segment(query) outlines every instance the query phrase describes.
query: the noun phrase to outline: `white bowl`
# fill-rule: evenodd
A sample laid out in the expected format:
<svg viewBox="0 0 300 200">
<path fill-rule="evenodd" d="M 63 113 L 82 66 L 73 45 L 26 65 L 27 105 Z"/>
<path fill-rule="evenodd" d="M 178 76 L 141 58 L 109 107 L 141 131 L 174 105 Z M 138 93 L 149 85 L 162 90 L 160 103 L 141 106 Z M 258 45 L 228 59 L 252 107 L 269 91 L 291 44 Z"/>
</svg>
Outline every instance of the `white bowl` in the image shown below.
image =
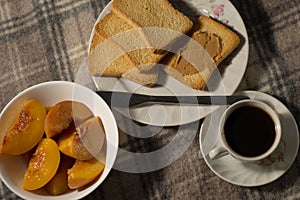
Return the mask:
<svg viewBox="0 0 300 200">
<path fill-rule="evenodd" d="M 114 117 L 110 109 L 100 96 L 91 90 L 78 84 L 72 82 L 58 81 L 52 81 L 39 84 L 31 87 L 25 90 L 12 99 L 6 106 L 1 113 L 0 118 L 0 124 L 15 111 L 18 105 L 22 105 L 22 102 L 33 98 L 39 100 L 46 106 L 50 106 L 64 100 L 71 100 L 78 101 L 83 103 L 92 110 L 95 116 L 101 116 L 106 134 L 107 143 L 106 160 L 105 169 L 100 177 L 88 187 L 81 190 L 72 190 L 64 194 L 56 196 L 49 195 L 47 192 L 42 189 L 35 191 L 27 191 L 22 188 L 23 179 L 27 166 L 27 164 L 21 156 L 10 156 L 0 155 L 0 177 L 9 189 L 22 198 L 34 200 L 59 199 L 70 200 L 83 198 L 94 190 L 102 183 L 109 173 L 115 161 L 118 148 L 118 128 Z"/>
</svg>

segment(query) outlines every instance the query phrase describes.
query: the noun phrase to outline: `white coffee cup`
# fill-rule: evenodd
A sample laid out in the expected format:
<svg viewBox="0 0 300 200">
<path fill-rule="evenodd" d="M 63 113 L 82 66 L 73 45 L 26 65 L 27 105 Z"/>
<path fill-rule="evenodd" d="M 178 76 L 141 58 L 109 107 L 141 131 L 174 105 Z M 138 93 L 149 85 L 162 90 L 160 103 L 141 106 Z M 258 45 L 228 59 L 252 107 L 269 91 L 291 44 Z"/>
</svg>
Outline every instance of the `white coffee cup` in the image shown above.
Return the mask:
<svg viewBox="0 0 300 200">
<path fill-rule="evenodd" d="M 220 133 L 220 136 L 214 148 L 209 153 L 209 157 L 212 159 L 217 159 L 225 155 L 229 154 L 238 160 L 251 162 L 252 161 L 259 161 L 269 156 L 276 149 L 280 142 L 282 133 L 281 128 L 280 120 L 275 110 L 265 103 L 255 100 L 243 100 L 233 104 L 227 108 L 221 117 L 218 129 Z"/>
</svg>

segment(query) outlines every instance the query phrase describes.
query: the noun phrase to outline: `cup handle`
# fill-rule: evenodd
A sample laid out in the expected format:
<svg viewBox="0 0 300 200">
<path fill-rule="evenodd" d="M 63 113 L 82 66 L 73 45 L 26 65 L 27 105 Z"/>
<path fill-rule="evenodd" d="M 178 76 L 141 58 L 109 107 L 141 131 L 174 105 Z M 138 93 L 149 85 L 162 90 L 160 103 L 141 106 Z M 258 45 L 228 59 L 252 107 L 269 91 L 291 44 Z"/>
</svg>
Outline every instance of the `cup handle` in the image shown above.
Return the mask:
<svg viewBox="0 0 300 200">
<path fill-rule="evenodd" d="M 220 139 L 219 139 L 216 145 L 209 153 L 209 155 L 210 159 L 215 160 L 213 159 L 218 159 L 226 155 L 228 155 L 228 152 L 224 146 L 224 145 Z"/>
</svg>

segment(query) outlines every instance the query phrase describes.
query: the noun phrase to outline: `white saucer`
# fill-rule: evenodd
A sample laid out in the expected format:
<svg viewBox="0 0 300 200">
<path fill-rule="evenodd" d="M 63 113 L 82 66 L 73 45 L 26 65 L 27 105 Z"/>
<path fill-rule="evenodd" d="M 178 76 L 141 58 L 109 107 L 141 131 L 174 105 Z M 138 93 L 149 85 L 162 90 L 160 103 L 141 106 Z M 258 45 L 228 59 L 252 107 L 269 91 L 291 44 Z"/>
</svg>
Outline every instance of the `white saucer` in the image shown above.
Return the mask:
<svg viewBox="0 0 300 200">
<path fill-rule="evenodd" d="M 269 104 L 277 111 L 281 120 L 282 130 L 282 140 L 278 148 L 270 157 L 266 159 L 260 164 L 246 164 L 239 161 L 228 155 L 215 160 L 211 160 L 208 155 L 209 149 L 216 140 L 216 135 L 215 131 L 221 115 L 225 108 L 225 107 L 220 108 L 210 115 L 206 117 L 200 130 L 199 140 L 201 152 L 205 161 L 211 170 L 218 176 L 224 180 L 236 185 L 250 187 L 263 185 L 271 182 L 282 176 L 290 167 L 294 161 L 298 152 L 299 142 L 298 128 L 295 119 L 287 107 L 274 97 L 260 92 L 252 91 L 245 91 L 237 93 L 239 94 L 246 95 L 253 99 L 259 100 Z"/>
</svg>

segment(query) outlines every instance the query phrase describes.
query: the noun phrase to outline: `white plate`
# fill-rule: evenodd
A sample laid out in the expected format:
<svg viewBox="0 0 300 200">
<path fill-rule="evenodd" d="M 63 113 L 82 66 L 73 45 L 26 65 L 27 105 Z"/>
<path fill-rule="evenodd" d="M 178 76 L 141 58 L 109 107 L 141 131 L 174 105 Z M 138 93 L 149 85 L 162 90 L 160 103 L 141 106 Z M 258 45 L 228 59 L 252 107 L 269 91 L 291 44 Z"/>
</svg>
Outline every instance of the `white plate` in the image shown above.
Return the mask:
<svg viewBox="0 0 300 200">
<path fill-rule="evenodd" d="M 201 15 L 209 15 L 233 27 L 242 37 L 242 45 L 230 61 L 227 67 L 221 66 L 225 69 L 221 73 L 222 79 L 213 75 L 210 81 L 216 83 L 213 89 L 210 89 L 210 92 L 205 91 L 193 90 L 185 86 L 173 78 L 169 76 L 164 81 L 163 86 L 151 88 L 145 87 L 127 80 L 109 77 L 93 77 L 94 82 L 99 90 L 123 91 L 140 93 L 154 95 L 168 95 L 181 94 L 202 95 L 225 94 L 230 95 L 236 90 L 244 74 L 247 64 L 249 47 L 248 44 L 248 36 L 243 22 L 238 12 L 228 0 L 175 0 L 170 1 L 179 9 L 186 7 L 190 8 L 181 11 L 192 18 Z M 146 105 L 128 109 L 118 109 L 118 111 L 138 122 L 161 126 L 173 126 L 192 122 L 201 119 L 214 111 L 218 107 L 214 106 L 190 106 L 168 105 Z M 111 1 L 104 9 L 98 18 L 95 24 L 111 10 Z M 90 39 L 90 45 L 94 34 L 94 28 L 93 28 Z M 187 6 L 182 6 L 182 4 L 189 5 Z"/>
<path fill-rule="evenodd" d="M 280 177 L 290 168 L 296 157 L 299 145 L 299 135 L 296 121 L 290 111 L 280 101 L 269 95 L 260 92 L 250 91 L 240 92 L 240 93 L 248 96 L 252 99 L 259 100 L 269 104 L 270 106 L 274 108 L 279 115 L 282 126 L 282 140 L 276 151 L 267 159 L 263 160 L 262 165 L 254 164 L 246 164 L 233 158 L 232 156 L 228 155 L 216 160 L 211 160 L 208 155 L 210 147 L 216 140 L 215 126 L 216 127 L 224 108 L 220 108 L 210 115 L 206 117 L 200 130 L 199 140 L 201 152 L 205 161 L 211 170 L 218 176 L 224 180 L 237 185 L 249 187 L 263 185 L 272 182 Z"/>
</svg>

